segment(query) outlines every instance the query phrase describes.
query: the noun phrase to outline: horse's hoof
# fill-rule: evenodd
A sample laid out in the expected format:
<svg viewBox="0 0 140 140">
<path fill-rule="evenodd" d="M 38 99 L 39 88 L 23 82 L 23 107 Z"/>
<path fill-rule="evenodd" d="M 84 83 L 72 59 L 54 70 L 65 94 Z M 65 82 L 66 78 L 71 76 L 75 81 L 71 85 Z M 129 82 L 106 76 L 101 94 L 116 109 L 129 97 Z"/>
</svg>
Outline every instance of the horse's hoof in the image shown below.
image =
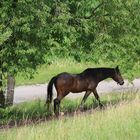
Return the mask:
<svg viewBox="0 0 140 140">
<path fill-rule="evenodd" d="M 60 115 L 57 111 L 55 114 L 54 112 L 54 116 L 57 118 L 59 118 L 59 114 Z"/>
<path fill-rule="evenodd" d="M 100 104 L 100 109 L 104 110 L 105 108 L 106 107 L 102 104 Z"/>
<path fill-rule="evenodd" d="M 64 112 L 60 112 L 60 115 L 63 116 L 64 116 Z"/>
<path fill-rule="evenodd" d="M 84 111 L 84 107 L 82 106 L 80 106 L 79 109 L 81 112 Z"/>
</svg>

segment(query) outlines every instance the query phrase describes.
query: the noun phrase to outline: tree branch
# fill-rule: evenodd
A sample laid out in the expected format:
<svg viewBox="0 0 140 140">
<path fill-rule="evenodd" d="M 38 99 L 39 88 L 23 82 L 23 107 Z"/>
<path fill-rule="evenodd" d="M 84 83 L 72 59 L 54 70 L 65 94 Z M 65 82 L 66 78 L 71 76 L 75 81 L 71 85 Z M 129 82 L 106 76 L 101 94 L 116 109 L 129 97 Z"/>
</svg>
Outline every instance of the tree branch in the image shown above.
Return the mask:
<svg viewBox="0 0 140 140">
<path fill-rule="evenodd" d="M 80 18 L 89 19 L 94 16 L 94 15 L 98 8 L 99 8 L 105 3 L 103 2 L 101 3 L 95 7 L 92 11 L 92 14 L 91 15 L 87 17 L 87 16 L 82 17 Z"/>
</svg>

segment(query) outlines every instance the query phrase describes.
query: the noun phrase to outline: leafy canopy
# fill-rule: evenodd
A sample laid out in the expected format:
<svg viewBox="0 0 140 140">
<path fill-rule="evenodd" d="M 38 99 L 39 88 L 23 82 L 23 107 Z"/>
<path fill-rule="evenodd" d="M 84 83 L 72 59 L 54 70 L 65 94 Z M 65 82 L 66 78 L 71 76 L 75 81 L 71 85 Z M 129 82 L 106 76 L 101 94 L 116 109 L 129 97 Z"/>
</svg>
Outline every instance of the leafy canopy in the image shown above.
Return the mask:
<svg viewBox="0 0 140 140">
<path fill-rule="evenodd" d="M 140 63 L 139 58 L 140 54 L 140 0 L 112 0 L 111 1 L 107 0 L 58 0 L 57 1 L 51 0 L 46 1 L 44 0 L 35 0 L 34 2 L 30 0 L 8 0 L 6 1 L 2 0 L 0 3 L 1 10 L 0 11 L 1 18 L 0 23 L 0 44 L 2 48 L 0 54 L 2 59 L 3 71 L 14 74 L 23 71 L 27 74 L 32 74 L 35 69 L 39 65 L 43 63 L 49 63 L 53 58 L 62 57 L 71 57 L 79 62 L 83 61 L 106 62 L 110 63 L 111 65 L 115 65 L 120 64 L 124 71 L 130 73 L 133 71 L 133 67 L 137 68 Z"/>
</svg>

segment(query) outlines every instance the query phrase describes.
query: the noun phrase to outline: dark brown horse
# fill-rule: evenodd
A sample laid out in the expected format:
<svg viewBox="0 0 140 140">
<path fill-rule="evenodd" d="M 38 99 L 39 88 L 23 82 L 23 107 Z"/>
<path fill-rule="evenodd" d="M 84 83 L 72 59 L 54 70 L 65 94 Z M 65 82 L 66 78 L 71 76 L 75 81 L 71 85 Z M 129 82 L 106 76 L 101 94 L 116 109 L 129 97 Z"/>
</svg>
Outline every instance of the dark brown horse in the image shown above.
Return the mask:
<svg viewBox="0 0 140 140">
<path fill-rule="evenodd" d="M 124 84 L 124 81 L 119 70 L 118 66 L 115 68 L 89 68 L 85 70 L 81 73 L 77 74 L 72 74 L 64 72 L 65 73 L 61 73 L 51 79 L 48 85 L 47 92 L 47 98 L 46 103 L 48 106 L 49 109 L 49 105 L 52 101 L 53 97 L 52 89 L 53 91 L 53 85 L 54 83 L 57 93 L 57 97 L 58 98 L 54 99 L 54 112 L 57 117 L 59 114 L 59 109 L 61 100 L 67 95 L 71 92 L 74 93 L 83 92 L 81 91 L 86 91 L 86 92 L 82 100 L 81 105 L 85 102 L 88 96 L 93 92 L 93 93 L 95 97 L 98 101 L 99 102 L 99 106 L 102 107 L 102 105 L 100 101 L 99 96 L 97 92 L 96 88 L 99 82 L 107 78 L 111 78 L 119 84 L 122 85 Z"/>
</svg>

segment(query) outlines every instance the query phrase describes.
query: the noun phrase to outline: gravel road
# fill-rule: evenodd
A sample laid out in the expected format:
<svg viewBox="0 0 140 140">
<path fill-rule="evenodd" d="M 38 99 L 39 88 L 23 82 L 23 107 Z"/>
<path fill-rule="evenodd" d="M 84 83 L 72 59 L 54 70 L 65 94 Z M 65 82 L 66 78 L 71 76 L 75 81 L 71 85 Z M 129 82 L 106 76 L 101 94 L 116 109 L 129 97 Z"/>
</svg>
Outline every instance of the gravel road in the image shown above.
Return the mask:
<svg viewBox="0 0 140 140">
<path fill-rule="evenodd" d="M 45 84 L 40 84 L 25 86 L 20 86 L 15 88 L 14 101 L 14 103 L 19 103 L 32 100 L 39 99 L 39 98 L 42 99 L 46 99 L 47 93 L 47 83 Z M 135 79 L 133 82 L 133 84 L 131 84 L 126 80 L 125 79 L 125 84 L 122 86 L 116 84 L 116 82 L 112 81 L 104 81 L 100 82 L 97 88 L 97 90 L 99 94 L 99 95 L 107 93 L 116 92 L 124 92 L 134 90 L 140 90 L 140 77 L 139 79 Z M 79 97 L 84 96 L 84 92 L 80 93 L 70 93 L 70 94 L 65 97 L 67 98 L 75 98 Z M 53 90 L 54 88 L 54 97 L 56 96 L 56 92 L 54 87 Z"/>
</svg>

